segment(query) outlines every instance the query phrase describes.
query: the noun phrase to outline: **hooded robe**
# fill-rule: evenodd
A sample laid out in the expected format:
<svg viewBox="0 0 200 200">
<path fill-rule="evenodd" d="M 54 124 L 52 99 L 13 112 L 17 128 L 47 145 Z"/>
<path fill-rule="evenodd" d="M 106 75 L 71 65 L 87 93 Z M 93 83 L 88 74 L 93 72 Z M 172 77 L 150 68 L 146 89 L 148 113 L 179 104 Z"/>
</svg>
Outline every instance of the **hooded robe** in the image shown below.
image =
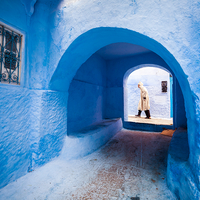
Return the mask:
<svg viewBox="0 0 200 200">
<path fill-rule="evenodd" d="M 150 108 L 149 98 L 147 89 L 144 87 L 142 82 L 140 82 L 138 83 L 138 87 L 139 87 L 141 92 L 140 93 L 140 100 L 138 106 L 138 110 L 145 111 L 145 110 L 149 110 Z"/>
</svg>

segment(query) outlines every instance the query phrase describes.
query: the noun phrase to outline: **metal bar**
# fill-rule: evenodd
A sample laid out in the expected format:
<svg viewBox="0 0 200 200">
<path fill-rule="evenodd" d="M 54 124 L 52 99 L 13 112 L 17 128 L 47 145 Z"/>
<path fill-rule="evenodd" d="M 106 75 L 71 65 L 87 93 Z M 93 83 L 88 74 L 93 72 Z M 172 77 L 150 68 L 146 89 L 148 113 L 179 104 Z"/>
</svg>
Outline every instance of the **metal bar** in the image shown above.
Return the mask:
<svg viewBox="0 0 200 200">
<path fill-rule="evenodd" d="M 19 67 L 20 59 L 21 45 L 21 35 L 19 38 L 19 46 L 18 57 L 17 61 L 18 59 L 17 68 L 18 68 L 17 71 L 17 85 L 19 82 L 18 83 L 19 77 Z"/>
<path fill-rule="evenodd" d="M 4 28 L 2 25 L 2 39 L 1 52 L 1 61 L 0 74 L 0 81 L 1 83 L 2 75 L 2 68 L 3 58 L 4 46 L 3 48 L 4 44 Z"/>
<path fill-rule="evenodd" d="M 19 84 L 20 63 L 21 49 L 22 35 L 21 35 L 6 27 L 4 27 L 1 23 L 0 26 L 2 30 L 2 41 L 0 41 L 1 42 L 2 42 L 0 49 L 1 47 L 0 60 L 0 82 L 13 83 Z"/>
<path fill-rule="evenodd" d="M 11 44 L 10 58 L 11 58 L 13 47 L 13 41 L 14 35 L 13 37 L 13 32 L 12 30 Z M 9 78 L 9 83 L 10 83 L 12 79 L 11 76 L 11 72 L 12 60 L 10 60 L 10 65 Z"/>
<path fill-rule="evenodd" d="M 5 44 L 4 48 L 5 48 L 12 42 L 12 38 L 8 43 Z M 9 32 L 8 29 L 7 32 Z M 12 44 L 11 43 L 11 45 L 12 45 Z"/>
<path fill-rule="evenodd" d="M 19 38 L 20 40 L 21 36 L 19 34 L 15 34 L 14 40 L 14 44 L 13 42 L 16 52 L 14 53 L 19 53 L 19 50 L 18 50 L 16 42 L 18 41 Z M 15 42 L 15 37 L 17 37 L 17 39 Z"/>
</svg>

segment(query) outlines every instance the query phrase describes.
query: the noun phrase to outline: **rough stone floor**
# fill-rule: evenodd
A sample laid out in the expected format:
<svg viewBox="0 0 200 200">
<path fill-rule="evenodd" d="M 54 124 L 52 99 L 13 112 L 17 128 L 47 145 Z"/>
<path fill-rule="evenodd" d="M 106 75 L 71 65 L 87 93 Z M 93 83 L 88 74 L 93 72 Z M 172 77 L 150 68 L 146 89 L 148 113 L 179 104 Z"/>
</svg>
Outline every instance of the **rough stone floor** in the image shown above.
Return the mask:
<svg viewBox="0 0 200 200">
<path fill-rule="evenodd" d="M 165 119 L 157 118 L 145 119 L 145 117 L 144 117 L 128 116 L 128 121 L 140 123 L 154 124 L 161 125 L 173 125 L 173 119 Z"/>
<path fill-rule="evenodd" d="M 24 176 L 0 190 L 0 200 L 54 200 L 112 200 L 134 200 L 136 196 L 141 198 L 139 200 L 174 200 L 176 199 L 170 191 L 168 190 L 166 182 L 166 172 L 167 154 L 168 148 L 171 138 L 157 133 L 133 131 L 123 129 L 103 147 L 92 154 L 82 158 L 68 162 L 62 160 L 58 158 L 42 167 Z"/>
</svg>

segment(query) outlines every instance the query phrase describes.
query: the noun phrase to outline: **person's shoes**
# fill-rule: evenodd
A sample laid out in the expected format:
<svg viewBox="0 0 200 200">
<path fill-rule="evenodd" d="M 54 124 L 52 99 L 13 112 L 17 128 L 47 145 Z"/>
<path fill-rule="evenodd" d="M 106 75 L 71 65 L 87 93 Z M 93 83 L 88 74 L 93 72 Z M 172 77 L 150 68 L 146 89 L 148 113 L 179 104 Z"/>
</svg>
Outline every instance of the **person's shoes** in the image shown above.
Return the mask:
<svg viewBox="0 0 200 200">
<path fill-rule="evenodd" d="M 151 111 L 147 110 L 145 111 L 146 117 L 145 119 L 151 119 L 150 112 Z"/>
<path fill-rule="evenodd" d="M 134 115 L 137 117 L 142 117 L 139 115 Z"/>
<path fill-rule="evenodd" d="M 141 112 L 143 111 L 139 110 L 138 109 L 138 114 L 134 116 L 139 117 L 141 116 Z"/>
</svg>

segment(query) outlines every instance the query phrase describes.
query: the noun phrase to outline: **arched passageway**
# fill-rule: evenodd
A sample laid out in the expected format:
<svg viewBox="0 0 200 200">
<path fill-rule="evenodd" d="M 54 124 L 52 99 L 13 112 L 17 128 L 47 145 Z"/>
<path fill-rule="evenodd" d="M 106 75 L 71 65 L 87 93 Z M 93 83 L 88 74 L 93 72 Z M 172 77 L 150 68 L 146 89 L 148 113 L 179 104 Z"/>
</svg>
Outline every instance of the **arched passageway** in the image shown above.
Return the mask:
<svg viewBox="0 0 200 200">
<path fill-rule="evenodd" d="M 71 82 L 77 71 L 83 63 L 87 61 L 90 56 L 103 47 L 113 43 L 117 43 L 122 42 L 141 46 L 149 50 L 154 53 L 165 63 L 167 69 L 170 68 L 173 72 L 178 81 L 180 87 L 183 92 L 183 95 L 186 107 L 186 111 L 187 119 L 194 118 L 194 108 L 192 102 L 192 98 L 190 89 L 189 84 L 185 75 L 182 69 L 178 63 L 174 58 L 162 45 L 151 39 L 145 36 L 130 30 L 119 28 L 97 28 L 89 31 L 85 33 L 76 39 L 70 46 L 66 51 L 62 57 L 54 74 L 50 82 L 50 88 L 54 90 L 63 91 L 68 91 Z M 115 76 L 116 70 L 111 69 L 112 73 L 116 80 L 114 80 L 116 84 L 119 77 Z M 153 59 L 149 52 L 147 57 L 152 60 Z M 191 125 L 189 120 L 188 128 L 190 129 Z M 144 56 L 137 59 L 143 59 L 144 61 Z M 123 64 L 126 66 L 126 63 Z"/>
<path fill-rule="evenodd" d="M 132 45 L 136 45 L 143 48 L 141 54 L 137 55 L 137 60 L 130 56 L 125 58 L 122 57 L 119 62 L 114 59 L 106 63 L 111 66 L 105 70 L 109 76 L 109 80 L 106 84 L 107 94 L 106 107 L 103 111 L 101 117 L 106 118 L 124 117 L 124 113 L 123 104 L 124 106 L 123 97 L 118 93 L 123 93 L 122 83 L 123 83 L 125 73 L 133 67 L 133 61 L 135 66 L 143 64 L 150 64 L 148 63 L 159 65 L 171 71 L 176 79 L 177 84 L 174 82 L 180 89 L 183 93 L 184 101 L 186 106 L 185 108 L 187 119 L 187 123 L 189 138 L 189 146 L 194 146 L 194 125 L 190 119 L 194 117 L 194 108 L 192 102 L 192 97 L 190 87 L 186 77 L 181 67 L 171 54 L 159 43 L 145 36 L 130 30 L 119 28 L 96 28 L 84 33 L 73 42 L 63 55 L 51 80 L 49 85 L 50 89 L 67 92 L 72 81 L 81 65 L 83 65 L 96 52 L 102 48 L 109 45 L 119 43 L 124 43 Z M 106 52 L 106 48 L 105 51 L 99 53 L 101 57 Z M 117 99 L 114 104 L 112 103 Z M 124 72 L 122 73 L 122 68 Z M 126 56 L 127 52 L 125 52 Z"/>
<path fill-rule="evenodd" d="M 173 103 L 174 107 L 174 121 L 173 125 L 164 124 L 155 124 L 151 125 L 143 123 L 133 123 L 131 122 L 127 123 L 127 92 L 126 83 L 129 76 L 133 71 L 146 66 L 155 67 L 162 69 L 174 75 L 174 73 L 164 61 L 157 55 L 146 48 L 128 43 L 113 43 L 102 48 L 96 52 L 85 62 L 81 66 L 77 71 L 71 83 L 69 88 L 68 111 L 68 133 L 77 131 L 93 123 L 98 122 L 104 119 L 122 118 L 124 127 L 131 129 L 153 131 L 161 131 L 165 128 L 174 129 L 180 127 L 186 128 L 187 124 L 183 96 L 177 80 L 175 76 L 174 77 L 173 91 L 174 93 Z"/>
<path fill-rule="evenodd" d="M 157 65 L 151 63 L 147 64 L 143 64 L 135 66 L 126 71 L 123 82 L 124 81 L 123 85 L 124 89 L 124 115 L 125 127 L 130 128 L 134 128 L 139 130 L 143 130 L 162 131 L 164 127 L 165 128 L 171 129 L 175 129 L 179 127 L 186 128 L 187 126 L 187 121 L 186 117 L 185 110 L 183 95 L 176 77 L 175 76 L 172 70 L 164 63 Z M 150 73 L 154 73 L 152 72 L 154 71 L 151 72 L 151 68 L 154 69 L 159 69 L 169 74 L 168 79 L 164 78 L 169 81 L 168 82 L 168 86 L 169 84 L 170 86 L 170 80 L 172 77 L 173 84 L 171 84 L 172 89 L 169 88 L 168 98 L 164 100 L 166 100 L 166 105 L 164 105 L 164 108 L 170 107 L 170 103 L 172 106 L 172 111 L 174 114 L 173 121 L 172 123 L 167 121 L 165 122 L 153 120 L 148 122 L 148 120 L 139 120 L 135 119 L 135 122 L 139 122 L 139 121 L 143 122 L 140 127 L 138 123 L 134 123 L 130 122 L 134 120 L 128 120 L 128 94 L 127 81 L 131 74 L 140 69 L 144 69 L 144 71 L 149 75 L 147 75 L 142 78 L 142 76 L 137 75 L 136 78 L 138 82 L 140 82 L 138 78 L 143 79 L 145 84 L 149 84 L 146 82 L 152 82 L 152 84 L 153 85 L 149 86 L 151 91 L 154 87 L 154 89 L 158 90 L 156 96 L 152 96 L 152 97 L 152 101 L 156 101 L 151 104 L 153 106 L 149 109 L 159 109 L 161 110 L 156 112 L 166 112 L 158 105 L 156 105 L 157 97 L 160 101 L 162 97 L 167 95 L 167 93 L 162 93 L 161 88 L 161 81 L 155 85 L 155 77 L 152 77 L 151 77 Z M 171 108 L 168 108 L 168 114 L 164 115 L 159 114 L 161 119 L 162 117 L 160 116 L 165 116 L 167 118 L 172 115 L 171 110 Z M 135 86 L 137 90 L 137 83 Z M 135 106 L 135 111 L 137 108 L 137 106 Z M 154 80 L 151 81 L 151 78 L 153 78 Z M 153 95 L 154 92 L 152 90 L 152 95 Z M 165 104 L 162 101 L 161 104 Z M 171 92 L 171 96 L 170 98 L 170 94 Z M 167 102 L 168 100 L 168 104 L 167 106 Z M 156 118 L 156 116 L 152 117 Z M 169 76 L 171 74 L 171 77 Z"/>
<path fill-rule="evenodd" d="M 132 119 L 139 119 L 136 115 L 138 110 L 138 104 L 140 97 L 140 91 L 138 88 L 138 83 L 141 81 L 146 88 L 148 92 L 150 103 L 150 111 L 151 119 L 159 119 L 163 123 L 169 124 L 173 124 L 173 106 L 172 102 L 173 98 L 172 95 L 172 91 L 171 84 L 173 87 L 173 77 L 171 73 L 158 67 L 154 67 L 147 66 L 133 71 L 128 77 L 126 86 L 128 93 L 127 97 L 128 109 L 127 116 L 124 116 L 124 118 L 128 118 L 128 121 Z M 144 117 L 146 116 L 144 111 L 141 114 L 141 118 L 145 123 Z M 125 99 L 123 103 L 126 103 Z"/>
<path fill-rule="evenodd" d="M 77 79 L 79 73 L 83 65 L 87 65 L 90 59 L 97 59 L 98 56 L 103 57 L 98 54 L 92 55 L 102 48 L 111 44 L 124 43 L 140 46 L 150 51 L 138 55 L 136 60 L 134 60 L 134 66 L 142 64 L 153 64 L 160 65 L 171 71 L 176 80 L 173 82 L 182 93 L 185 104 L 185 110 L 187 118 L 188 136 L 190 151 L 190 159 L 191 164 L 196 163 L 195 158 L 195 149 L 193 148 L 196 144 L 195 139 L 195 127 L 194 120 L 195 114 L 190 87 L 186 77 L 181 67 L 174 57 L 159 43 L 145 36 L 130 30 L 119 28 L 96 28 L 84 33 L 73 42 L 63 55 L 51 80 L 49 87 L 54 90 L 66 92 L 69 91 L 68 104 L 68 109 L 71 108 L 70 103 L 70 88 L 73 84 L 74 88 L 80 89 L 77 85 L 72 83 L 75 81 L 87 83 L 89 79 L 85 81 L 84 79 Z M 95 110 L 101 109 L 101 114 L 97 116 L 95 111 L 91 119 L 96 120 L 108 118 L 124 117 L 124 111 L 123 107 L 124 103 L 123 96 L 118 94 L 123 94 L 123 82 L 125 73 L 131 68 L 128 63 L 131 63 L 132 56 L 106 61 L 106 66 L 111 66 L 106 68 L 106 74 L 109 75 L 109 79 L 105 78 L 106 84 L 98 81 L 100 80 L 94 76 L 92 82 L 91 82 L 96 88 L 94 95 L 96 103 L 99 101 L 103 104 L 98 104 L 94 103 L 92 106 L 94 109 L 94 105 L 101 105 L 100 107 L 96 106 Z M 106 98 L 99 99 L 96 95 L 97 89 L 99 93 L 104 93 L 103 87 L 106 87 Z M 82 128 L 81 126 L 88 125 L 83 122 L 80 127 L 74 127 L 77 128 Z M 122 68 L 118 66 L 123 66 L 124 73 L 120 73 Z M 87 102 L 89 112 L 91 104 Z M 70 122 L 70 118 L 68 115 L 68 122 Z M 87 122 L 92 123 L 92 121 L 87 120 Z M 69 130 L 71 126 L 68 124 Z M 177 116 L 177 122 L 179 119 Z"/>
</svg>

